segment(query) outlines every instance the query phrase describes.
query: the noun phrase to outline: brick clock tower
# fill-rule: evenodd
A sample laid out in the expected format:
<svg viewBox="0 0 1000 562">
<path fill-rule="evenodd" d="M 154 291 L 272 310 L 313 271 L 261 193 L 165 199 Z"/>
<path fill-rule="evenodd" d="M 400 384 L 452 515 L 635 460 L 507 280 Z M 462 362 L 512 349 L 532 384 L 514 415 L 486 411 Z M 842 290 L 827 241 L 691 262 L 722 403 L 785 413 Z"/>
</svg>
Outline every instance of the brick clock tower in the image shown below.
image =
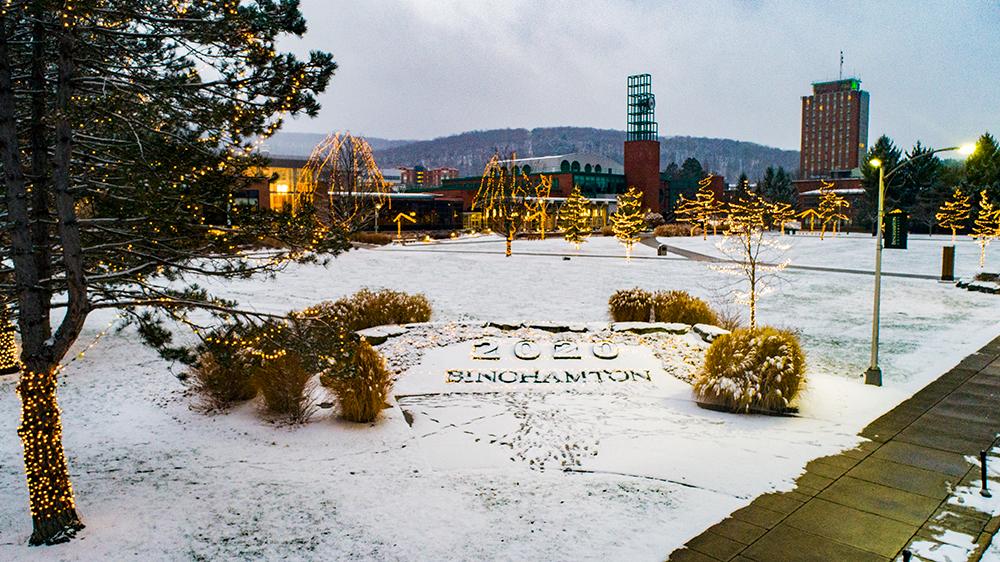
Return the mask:
<svg viewBox="0 0 1000 562">
<path fill-rule="evenodd" d="M 627 107 L 627 135 L 624 147 L 624 169 L 627 186 L 634 186 L 643 193 L 643 207 L 660 213 L 660 144 L 658 140 L 658 126 L 654 115 L 655 97 L 651 90 L 651 76 L 647 74 L 628 76 Z"/>
</svg>

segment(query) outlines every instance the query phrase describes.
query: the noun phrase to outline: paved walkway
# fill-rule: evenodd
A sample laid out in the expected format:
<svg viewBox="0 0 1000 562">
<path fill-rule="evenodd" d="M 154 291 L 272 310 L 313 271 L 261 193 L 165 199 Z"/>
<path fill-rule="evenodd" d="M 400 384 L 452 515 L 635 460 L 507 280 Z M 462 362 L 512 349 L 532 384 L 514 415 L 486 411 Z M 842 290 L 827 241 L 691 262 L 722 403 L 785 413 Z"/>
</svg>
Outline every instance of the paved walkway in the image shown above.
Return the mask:
<svg viewBox="0 0 1000 562">
<path fill-rule="evenodd" d="M 723 263 L 738 263 L 734 261 L 684 249 L 667 244 L 667 254 L 675 254 L 696 261 Z M 873 275 L 874 271 L 845 268 L 836 268 L 830 267 L 789 264 L 785 267 L 790 270 L 800 270 L 865 275 Z M 882 271 L 881 276 L 908 278 L 938 280 L 939 276 L 913 273 L 889 272 Z M 644 238 L 641 243 L 653 248 L 658 248 L 661 244 L 654 238 Z"/>
<path fill-rule="evenodd" d="M 852 450 L 811 461 L 792 492 L 765 494 L 692 540 L 669 556 L 670 562 L 765 561 L 822 561 L 881 562 L 901 559 L 902 551 L 919 542 L 925 551 L 929 545 L 941 544 L 932 560 L 944 560 L 946 550 L 953 559 L 979 560 L 1000 525 L 1000 517 L 991 518 L 978 510 L 947 502 L 956 486 L 979 485 L 979 463 L 968 460 L 994 445 L 1000 428 L 1000 338 L 996 339 L 870 425 L 859 434 L 869 440 Z M 990 479 L 994 495 L 1000 495 L 1000 480 Z"/>
</svg>

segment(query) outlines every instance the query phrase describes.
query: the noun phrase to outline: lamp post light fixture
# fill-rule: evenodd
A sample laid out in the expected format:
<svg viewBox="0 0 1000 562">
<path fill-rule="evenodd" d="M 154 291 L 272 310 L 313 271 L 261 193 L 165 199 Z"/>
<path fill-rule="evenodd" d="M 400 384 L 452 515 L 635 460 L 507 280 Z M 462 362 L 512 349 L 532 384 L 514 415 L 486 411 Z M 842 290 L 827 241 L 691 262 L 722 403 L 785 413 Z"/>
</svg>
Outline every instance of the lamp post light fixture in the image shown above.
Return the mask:
<svg viewBox="0 0 1000 562">
<path fill-rule="evenodd" d="M 897 171 L 916 160 L 928 157 L 940 152 L 956 151 L 967 157 L 975 152 L 976 146 L 973 142 L 959 146 L 937 149 L 914 157 L 908 158 L 899 163 L 886 173 L 883 161 L 877 158 L 872 158 L 867 164 L 879 169 L 878 202 L 876 221 L 876 254 L 875 258 L 873 312 L 870 363 L 869 367 L 865 373 L 865 384 L 882 386 L 882 371 L 878 362 L 880 318 L 880 296 L 883 229 L 885 188 L 885 181 Z"/>
</svg>

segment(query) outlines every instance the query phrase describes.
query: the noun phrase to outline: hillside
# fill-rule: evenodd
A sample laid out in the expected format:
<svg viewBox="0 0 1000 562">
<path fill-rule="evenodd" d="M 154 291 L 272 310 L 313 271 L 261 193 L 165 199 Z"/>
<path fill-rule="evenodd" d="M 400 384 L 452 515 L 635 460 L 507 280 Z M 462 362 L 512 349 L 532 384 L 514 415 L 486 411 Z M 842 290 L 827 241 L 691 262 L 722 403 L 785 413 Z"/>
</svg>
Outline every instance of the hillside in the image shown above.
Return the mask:
<svg viewBox="0 0 1000 562">
<path fill-rule="evenodd" d="M 424 141 L 418 141 L 376 150 L 376 158 L 382 167 L 422 164 L 429 167 L 444 166 L 458 167 L 462 175 L 478 174 L 496 149 L 506 152 L 513 150 L 523 157 L 551 155 L 580 151 L 596 152 L 622 162 L 625 131 L 574 127 L 519 129 L 502 129 L 470 132 Z M 725 139 L 674 136 L 661 138 L 661 169 L 671 162 L 681 163 L 685 158 L 696 157 L 705 168 L 734 180 L 742 172 L 755 179 L 761 176 L 768 165 L 781 166 L 790 171 L 797 169 L 799 156 L 797 151 L 784 150 L 748 142 Z"/>
<path fill-rule="evenodd" d="M 262 150 L 273 156 L 284 156 L 307 157 L 311 154 L 313 148 L 325 138 L 326 134 L 289 132 L 280 131 L 265 141 L 262 146 Z M 392 140 L 375 137 L 365 137 L 373 149 L 377 150 L 398 147 L 413 142 L 405 140 Z"/>
</svg>

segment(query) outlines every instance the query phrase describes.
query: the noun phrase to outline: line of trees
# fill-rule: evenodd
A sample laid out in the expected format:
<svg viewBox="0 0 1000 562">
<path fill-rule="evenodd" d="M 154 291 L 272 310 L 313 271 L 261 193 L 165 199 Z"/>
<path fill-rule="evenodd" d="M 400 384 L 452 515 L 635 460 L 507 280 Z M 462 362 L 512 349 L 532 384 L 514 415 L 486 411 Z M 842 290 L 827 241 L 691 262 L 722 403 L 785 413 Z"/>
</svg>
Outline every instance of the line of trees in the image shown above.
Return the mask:
<svg viewBox="0 0 1000 562">
<path fill-rule="evenodd" d="M 881 159 L 886 171 L 893 169 L 901 162 L 907 159 L 913 160 L 886 180 L 885 206 L 887 210 L 900 209 L 909 213 L 912 225 L 918 230 L 931 233 L 939 225 L 936 216 L 944 203 L 959 186 L 966 194 L 973 194 L 972 207 L 978 211 L 983 192 L 992 201 L 1000 200 L 1000 150 L 994 137 L 986 132 L 978 139 L 975 152 L 965 161 L 945 159 L 931 153 L 934 149 L 919 142 L 905 152 L 886 135 L 879 137 L 869 150 L 861 168 L 866 196 L 859 206 L 857 218 L 863 225 L 870 226 L 873 222 L 877 207 L 879 171 L 868 163 L 875 158 Z"/>
</svg>

